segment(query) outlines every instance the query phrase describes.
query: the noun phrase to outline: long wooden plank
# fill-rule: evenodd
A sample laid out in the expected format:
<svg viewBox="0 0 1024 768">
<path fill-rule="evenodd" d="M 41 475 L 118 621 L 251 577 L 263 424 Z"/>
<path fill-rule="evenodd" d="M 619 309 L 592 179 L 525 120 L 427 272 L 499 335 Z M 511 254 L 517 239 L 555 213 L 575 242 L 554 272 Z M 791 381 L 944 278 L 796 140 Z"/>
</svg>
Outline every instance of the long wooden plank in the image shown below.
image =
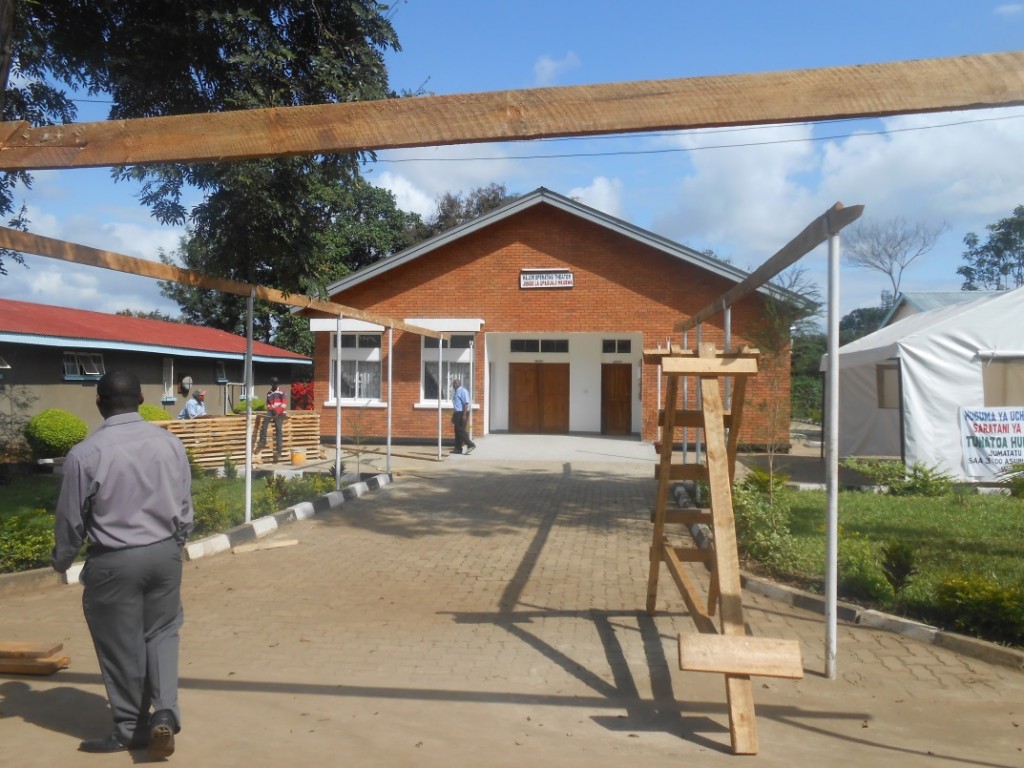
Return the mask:
<svg viewBox="0 0 1024 768">
<path fill-rule="evenodd" d="M 658 582 L 662 557 L 662 550 L 669 485 L 671 477 L 674 429 L 673 419 L 679 391 L 678 376 L 670 376 L 666 384 L 665 401 L 669 414 L 664 427 L 659 462 L 656 468 L 657 483 L 652 541 L 649 553 L 650 560 L 646 607 L 647 614 L 653 616 L 656 611 Z"/>
<path fill-rule="evenodd" d="M 707 479 L 707 469 L 704 465 L 698 464 L 670 464 L 666 465 L 660 464 L 655 466 L 655 477 L 660 480 L 663 475 L 667 475 L 670 480 L 683 481 L 687 480 L 696 481 L 703 481 Z"/>
<path fill-rule="evenodd" d="M 758 367 L 756 359 L 744 357 L 725 357 L 716 356 L 705 358 L 692 358 L 666 357 L 661 362 L 663 374 L 732 376 L 753 375 L 757 373 Z"/>
<path fill-rule="evenodd" d="M 45 644 L 22 642 L 0 642 L 0 659 L 38 659 L 52 656 L 63 649 L 63 644 L 58 642 Z"/>
<path fill-rule="evenodd" d="M 714 521 L 716 573 L 718 580 L 721 631 L 723 635 L 743 636 L 745 632 L 739 562 L 726 442 L 721 416 L 723 409 L 719 380 L 714 377 L 700 377 L 700 388 L 702 404 L 705 415 L 705 434 L 711 505 Z M 754 708 L 752 684 L 748 675 L 726 673 L 726 690 L 729 709 L 732 749 L 735 754 L 755 754 L 758 750 L 758 739 Z M 711 345 L 700 345 L 700 356 L 712 357 L 716 352 Z"/>
<path fill-rule="evenodd" d="M 795 679 L 803 678 L 803 667 L 799 643 L 795 640 L 741 636 L 712 636 L 694 633 L 679 633 L 679 665 L 681 670 L 740 674 Z"/>
<path fill-rule="evenodd" d="M 0 147 L 0 169 L 9 171 L 154 163 L 224 161 L 265 157 L 393 148 L 757 124 L 776 124 L 844 118 L 985 108 L 1024 104 L 1024 51 L 970 56 L 787 71 L 466 94 L 87 123 L 32 128 L 23 122 Z M 7 124 L 0 127 L 0 136 L 11 131 Z"/>
<path fill-rule="evenodd" d="M 681 427 L 702 428 L 704 424 L 704 415 L 702 411 L 689 409 L 685 410 L 681 409 L 677 409 L 674 419 L 676 427 Z M 723 416 L 723 422 L 726 428 L 730 427 L 732 420 L 731 413 L 727 411 Z M 663 426 L 666 413 L 662 410 L 658 412 L 658 424 Z M 740 378 L 738 380 L 742 381 L 744 379 Z"/>
<path fill-rule="evenodd" d="M 863 212 L 863 205 L 845 207 L 838 203 L 812 221 L 805 229 L 743 280 L 711 303 L 686 320 L 675 324 L 673 330 L 679 333 L 691 329 L 755 291 L 816 247 L 860 217 Z"/>
<path fill-rule="evenodd" d="M 714 622 L 706 612 L 701 602 L 699 591 L 688 575 L 681 561 L 676 555 L 674 548 L 663 542 L 662 549 L 662 557 L 669 572 L 676 584 L 692 619 L 699 632 L 717 635 L 718 631 Z"/>
<path fill-rule="evenodd" d="M 173 282 L 238 295 L 249 296 L 251 292 L 260 300 L 313 310 L 332 315 L 340 315 L 435 338 L 443 337 L 442 333 L 362 310 L 297 294 L 290 294 L 274 289 L 206 275 L 195 271 L 11 229 L 0 226 L 0 247 L 69 262 L 105 268 L 110 270 Z"/>
<path fill-rule="evenodd" d="M 711 525 L 713 521 L 712 513 L 708 510 L 696 508 L 689 509 L 666 510 L 663 521 L 667 524 L 684 524 L 688 525 L 697 524 L 702 524 Z M 653 508 L 650 516 L 653 523 L 655 519 L 655 510 Z"/>
</svg>

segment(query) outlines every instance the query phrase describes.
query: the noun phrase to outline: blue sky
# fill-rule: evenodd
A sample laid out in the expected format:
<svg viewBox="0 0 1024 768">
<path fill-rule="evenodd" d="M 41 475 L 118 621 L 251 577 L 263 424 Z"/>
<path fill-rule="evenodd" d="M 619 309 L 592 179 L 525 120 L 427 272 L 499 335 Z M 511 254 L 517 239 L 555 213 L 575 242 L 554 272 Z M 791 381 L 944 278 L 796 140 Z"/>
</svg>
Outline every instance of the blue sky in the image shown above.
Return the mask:
<svg viewBox="0 0 1024 768">
<path fill-rule="evenodd" d="M 369 181 L 394 192 L 402 208 L 429 215 L 438 196 L 496 182 L 519 194 L 544 186 L 699 250 L 710 248 L 739 267 L 754 269 L 835 202 L 865 205 L 865 217 L 881 221 L 895 217 L 950 226 L 933 251 L 905 273 L 903 287 L 907 291 L 958 290 L 963 236 L 1009 215 L 1024 197 L 1024 107 L 832 123 L 384 151 L 364 170 Z M 447 94 L 822 67 L 1017 50 L 1024 47 L 1024 2 L 868 1 L 858 3 L 649 0 L 645 3 L 567 0 L 398 0 L 391 13 L 403 50 L 387 57 L 390 83 L 395 90 Z M 145 258 L 175 247 L 181 231 L 159 226 L 135 201 L 131 185 L 113 183 L 105 169 L 38 173 L 33 190 L 24 194 L 35 232 Z M 107 311 L 160 309 L 174 314 L 177 306 L 160 297 L 155 281 L 27 256 L 28 270 L 9 263 L 9 276 L 0 278 L 0 296 Z M 882 274 L 843 266 L 842 310 L 875 305 L 889 281 Z M 825 253 L 823 247 L 800 262 L 814 281 L 825 285 Z M 80 104 L 80 120 L 103 119 L 105 104 Z"/>
</svg>

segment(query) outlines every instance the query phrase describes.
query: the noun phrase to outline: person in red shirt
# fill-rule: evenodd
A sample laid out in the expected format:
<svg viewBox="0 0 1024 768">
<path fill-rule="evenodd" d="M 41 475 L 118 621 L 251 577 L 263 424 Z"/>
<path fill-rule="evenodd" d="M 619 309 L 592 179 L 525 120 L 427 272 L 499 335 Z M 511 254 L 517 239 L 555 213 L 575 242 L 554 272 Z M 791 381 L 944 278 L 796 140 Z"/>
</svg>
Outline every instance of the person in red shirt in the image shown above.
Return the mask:
<svg viewBox="0 0 1024 768">
<path fill-rule="evenodd" d="M 275 430 L 275 447 L 274 462 L 280 462 L 283 449 L 283 427 L 284 421 L 287 417 L 287 396 L 280 388 L 278 379 L 271 378 L 271 388 L 266 397 L 266 413 L 263 420 L 259 440 L 256 448 L 256 452 L 262 451 L 266 445 L 269 424 L 273 422 Z"/>
</svg>

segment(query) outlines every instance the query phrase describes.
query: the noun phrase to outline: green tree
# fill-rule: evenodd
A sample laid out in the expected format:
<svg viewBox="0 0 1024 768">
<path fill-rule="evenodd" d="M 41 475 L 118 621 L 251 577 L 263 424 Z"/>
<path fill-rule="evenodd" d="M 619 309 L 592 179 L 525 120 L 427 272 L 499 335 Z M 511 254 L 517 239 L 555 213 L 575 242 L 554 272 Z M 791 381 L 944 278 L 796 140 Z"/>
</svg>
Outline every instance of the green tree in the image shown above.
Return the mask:
<svg viewBox="0 0 1024 768">
<path fill-rule="evenodd" d="M 891 307 L 885 306 L 872 307 L 856 308 L 841 318 L 839 323 L 840 339 L 840 344 L 846 344 L 874 332 L 879 329 L 881 323 Z"/>
<path fill-rule="evenodd" d="M 211 0 L 201 3 L 173 3 L 166 0 L 80 0 L 73 3 L 26 0 L 15 4 L 10 32 L 12 85 L 5 83 L 4 119 L 26 119 L 35 124 L 73 120 L 74 108 L 61 86 L 112 97 L 111 119 L 118 119 L 385 98 L 390 96 L 383 53 L 400 47 L 383 5 L 373 0 Z M 201 241 L 191 256 L 202 256 L 202 271 L 230 278 L 272 285 L 283 290 L 313 292 L 322 288 L 328 268 L 321 235 L 338 214 L 336 188 L 357 184 L 359 155 L 330 154 L 247 162 L 133 166 L 114 169 L 113 177 L 141 183 L 140 199 L 162 223 L 188 224 L 191 236 Z M 7 177 L 0 213 L 13 211 L 12 186 L 28 177 Z M 186 209 L 184 195 L 198 190 L 203 199 Z"/>
<path fill-rule="evenodd" d="M 1024 285 L 1024 205 L 1017 205 L 1012 215 L 986 227 L 989 233 L 984 243 L 974 232 L 966 234 L 963 241 L 967 248 L 963 255 L 964 264 L 955 271 L 964 278 L 961 290 L 1004 290 Z"/>
<path fill-rule="evenodd" d="M 499 208 L 517 199 L 520 195 L 508 193 L 504 184 L 491 183 L 485 186 L 475 188 L 465 195 L 461 191 L 457 193 L 448 192 L 437 199 L 435 213 L 426 221 L 416 228 L 413 234 L 413 241 L 418 242 L 439 234 Z"/>
</svg>

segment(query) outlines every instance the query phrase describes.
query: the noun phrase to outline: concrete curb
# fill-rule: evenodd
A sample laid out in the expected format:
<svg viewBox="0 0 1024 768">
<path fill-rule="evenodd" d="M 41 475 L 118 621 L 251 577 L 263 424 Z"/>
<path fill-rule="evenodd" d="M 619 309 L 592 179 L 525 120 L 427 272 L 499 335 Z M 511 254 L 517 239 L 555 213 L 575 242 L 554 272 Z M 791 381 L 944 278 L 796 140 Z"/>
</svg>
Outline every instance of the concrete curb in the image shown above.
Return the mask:
<svg viewBox="0 0 1024 768">
<path fill-rule="evenodd" d="M 332 491 L 311 501 L 302 502 L 275 513 L 236 527 L 222 533 L 216 534 L 188 543 L 185 548 L 185 559 L 190 561 L 228 551 L 237 546 L 269 535 L 288 523 L 309 518 L 318 513 L 336 509 L 348 500 L 358 498 L 393 482 L 392 474 L 383 473 L 346 487 L 340 491 Z M 83 562 L 75 562 L 64 575 L 58 574 L 49 569 L 39 569 L 9 574 L 0 574 L 0 596 L 39 589 L 45 587 L 79 583 Z"/>
<path fill-rule="evenodd" d="M 339 508 L 345 501 L 363 496 L 370 491 L 378 489 L 392 482 L 393 478 L 387 474 L 380 474 L 363 481 L 351 484 L 340 491 L 333 491 L 311 501 L 301 502 L 276 513 L 190 543 L 185 546 L 186 559 L 190 561 L 224 552 L 245 543 L 270 535 L 286 524 L 311 517 L 316 514 Z"/>
<path fill-rule="evenodd" d="M 842 602 L 837 602 L 836 613 L 838 620 L 898 634 L 923 643 L 939 646 L 976 659 L 1024 671 L 1024 650 L 1015 649 L 979 639 L 957 634 L 912 620 Z M 745 573 L 741 573 L 741 586 L 748 591 L 806 610 L 825 615 L 826 611 L 826 600 L 822 596 Z M 672 494 L 679 506 L 690 504 L 686 487 L 681 483 L 672 486 Z M 694 538 L 699 540 L 700 536 L 695 534 Z"/>
</svg>

